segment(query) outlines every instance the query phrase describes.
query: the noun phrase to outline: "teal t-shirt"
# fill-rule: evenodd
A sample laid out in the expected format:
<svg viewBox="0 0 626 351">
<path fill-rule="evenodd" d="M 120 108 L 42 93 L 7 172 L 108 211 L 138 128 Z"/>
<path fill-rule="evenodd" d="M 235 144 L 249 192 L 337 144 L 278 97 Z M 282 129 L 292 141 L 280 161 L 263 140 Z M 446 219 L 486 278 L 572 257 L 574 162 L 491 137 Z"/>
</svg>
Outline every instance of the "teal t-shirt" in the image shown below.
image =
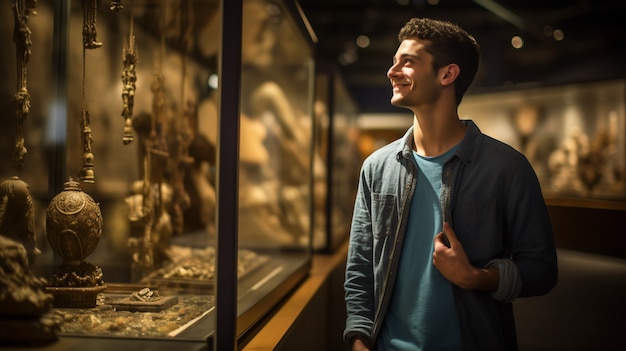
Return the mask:
<svg viewBox="0 0 626 351">
<path fill-rule="evenodd" d="M 434 250 L 434 236 L 442 230 L 442 211 L 440 203 L 441 183 L 443 163 L 455 153 L 457 146 L 437 157 L 425 157 L 413 152 L 419 168 L 415 193 L 412 200 L 409 219 L 394 290 L 383 324 L 378 342 L 378 350 L 410 351 L 428 350 L 462 350 L 461 333 L 452 290 L 452 283 L 443 277 L 432 263 L 432 254 Z"/>
</svg>

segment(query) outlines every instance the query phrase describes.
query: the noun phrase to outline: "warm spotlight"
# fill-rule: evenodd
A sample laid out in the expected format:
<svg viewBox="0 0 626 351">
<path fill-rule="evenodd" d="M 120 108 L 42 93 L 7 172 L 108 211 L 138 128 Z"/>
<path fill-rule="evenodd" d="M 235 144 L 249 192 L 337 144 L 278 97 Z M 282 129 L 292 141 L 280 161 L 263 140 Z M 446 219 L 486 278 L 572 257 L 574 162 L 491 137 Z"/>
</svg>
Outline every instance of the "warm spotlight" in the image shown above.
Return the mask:
<svg viewBox="0 0 626 351">
<path fill-rule="evenodd" d="M 356 42 L 357 46 L 361 48 L 365 48 L 369 46 L 370 44 L 370 40 L 368 36 L 364 35 L 361 35 L 357 37 Z"/>
</svg>

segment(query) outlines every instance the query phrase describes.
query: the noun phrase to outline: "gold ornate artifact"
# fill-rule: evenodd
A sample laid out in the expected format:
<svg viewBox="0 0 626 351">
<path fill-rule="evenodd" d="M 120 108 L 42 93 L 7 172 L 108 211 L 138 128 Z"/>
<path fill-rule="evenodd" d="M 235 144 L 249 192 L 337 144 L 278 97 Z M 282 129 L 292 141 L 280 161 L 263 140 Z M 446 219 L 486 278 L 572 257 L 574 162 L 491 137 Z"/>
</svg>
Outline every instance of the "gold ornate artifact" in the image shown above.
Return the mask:
<svg viewBox="0 0 626 351">
<path fill-rule="evenodd" d="M 81 114 L 81 122 L 83 149 L 83 167 L 80 173 L 81 180 L 87 183 L 95 183 L 95 176 L 93 160 L 94 160 L 94 155 L 92 151 L 92 133 L 90 125 L 90 120 L 89 113 L 85 107 Z"/>
<path fill-rule="evenodd" d="M 64 190 L 53 198 L 48 207 L 46 215 L 46 222 L 47 238 L 52 248 L 63 260 L 66 265 L 78 265 L 95 250 L 101 235 L 103 221 L 99 206 L 92 197 L 82 191 L 79 187 L 79 183 L 71 179 L 65 183 Z"/>
<path fill-rule="evenodd" d="M 138 59 L 137 49 L 135 43 L 134 26 L 134 22 L 131 5 L 130 26 L 130 32 L 128 40 L 128 47 L 126 47 L 126 40 L 123 50 L 123 60 L 124 68 L 122 74 L 122 80 L 123 86 L 122 97 L 123 105 L 122 116 L 125 122 L 124 125 L 123 144 L 128 144 L 132 142 L 134 138 L 132 131 L 132 120 L 137 77 L 136 70 Z M 112 1 L 111 9 L 117 11 L 123 7 L 120 3 L 114 5 Z"/>
<path fill-rule="evenodd" d="M 47 238 L 51 248 L 62 258 L 63 263 L 49 282 L 50 286 L 46 290 L 55 296 L 54 304 L 58 307 L 75 307 L 84 308 L 95 307 L 97 294 L 105 290 L 102 272 L 100 268 L 84 261 L 96 248 L 102 232 L 103 219 L 98 204 L 88 195 L 79 188 L 79 183 L 71 179 L 65 183 L 64 190 L 53 198 L 48 207 L 46 214 L 46 222 Z"/>
<path fill-rule="evenodd" d="M 88 183 L 95 183 L 95 174 L 93 161 L 94 157 L 92 150 L 92 130 L 91 130 L 89 113 L 86 107 L 85 100 L 86 61 L 85 53 L 87 49 L 95 49 L 101 47 L 103 44 L 97 41 L 96 22 L 97 4 L 97 0 L 83 0 L 82 4 L 83 8 L 83 70 L 82 74 L 83 78 L 82 85 L 83 89 L 82 93 L 83 109 L 81 115 L 81 121 L 83 152 L 83 165 L 79 176 L 82 181 Z"/>
<path fill-rule="evenodd" d="M 14 0 L 12 5 L 15 19 L 14 36 L 13 40 L 16 47 L 17 71 L 17 91 L 14 97 L 17 117 L 17 123 L 15 139 L 15 149 L 13 159 L 13 167 L 17 170 L 21 170 L 23 162 L 27 152 L 23 135 L 23 125 L 30 112 L 30 94 L 27 88 L 27 66 L 31 53 L 30 46 L 32 45 L 31 36 L 31 31 L 28 25 L 30 14 L 33 13 L 36 5 L 36 0 Z"/>
<path fill-rule="evenodd" d="M 96 20 L 97 14 L 97 0 L 83 0 L 82 4 L 83 6 L 83 39 L 84 47 L 88 49 L 100 48 L 103 44 L 97 40 Z"/>
</svg>

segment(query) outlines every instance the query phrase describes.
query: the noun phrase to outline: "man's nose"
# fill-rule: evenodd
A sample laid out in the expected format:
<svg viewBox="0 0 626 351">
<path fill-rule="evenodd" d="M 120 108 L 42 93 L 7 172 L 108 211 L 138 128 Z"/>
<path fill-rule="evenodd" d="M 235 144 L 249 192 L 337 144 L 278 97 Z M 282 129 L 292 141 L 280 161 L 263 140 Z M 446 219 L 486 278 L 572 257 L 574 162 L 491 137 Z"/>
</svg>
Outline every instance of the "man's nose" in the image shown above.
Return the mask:
<svg viewBox="0 0 626 351">
<path fill-rule="evenodd" d="M 387 72 L 387 78 L 391 78 L 396 77 L 400 74 L 401 74 L 401 71 L 398 64 L 396 63 L 395 63 L 391 65 Z"/>
</svg>

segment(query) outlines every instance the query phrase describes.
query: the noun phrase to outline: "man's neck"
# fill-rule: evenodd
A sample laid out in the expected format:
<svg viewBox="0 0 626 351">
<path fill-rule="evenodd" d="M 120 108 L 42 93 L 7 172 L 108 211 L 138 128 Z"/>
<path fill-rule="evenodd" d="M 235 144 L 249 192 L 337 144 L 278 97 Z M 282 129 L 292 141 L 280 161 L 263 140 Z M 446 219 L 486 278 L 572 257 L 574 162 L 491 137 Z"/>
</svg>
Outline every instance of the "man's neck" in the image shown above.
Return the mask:
<svg viewBox="0 0 626 351">
<path fill-rule="evenodd" d="M 461 141 L 465 135 L 466 127 L 459 119 L 455 110 L 454 113 L 440 114 L 432 114 L 427 116 L 423 114 L 415 114 L 414 119 L 414 148 L 417 153 L 424 156 L 437 156 L 442 154 L 449 150 Z"/>
</svg>

